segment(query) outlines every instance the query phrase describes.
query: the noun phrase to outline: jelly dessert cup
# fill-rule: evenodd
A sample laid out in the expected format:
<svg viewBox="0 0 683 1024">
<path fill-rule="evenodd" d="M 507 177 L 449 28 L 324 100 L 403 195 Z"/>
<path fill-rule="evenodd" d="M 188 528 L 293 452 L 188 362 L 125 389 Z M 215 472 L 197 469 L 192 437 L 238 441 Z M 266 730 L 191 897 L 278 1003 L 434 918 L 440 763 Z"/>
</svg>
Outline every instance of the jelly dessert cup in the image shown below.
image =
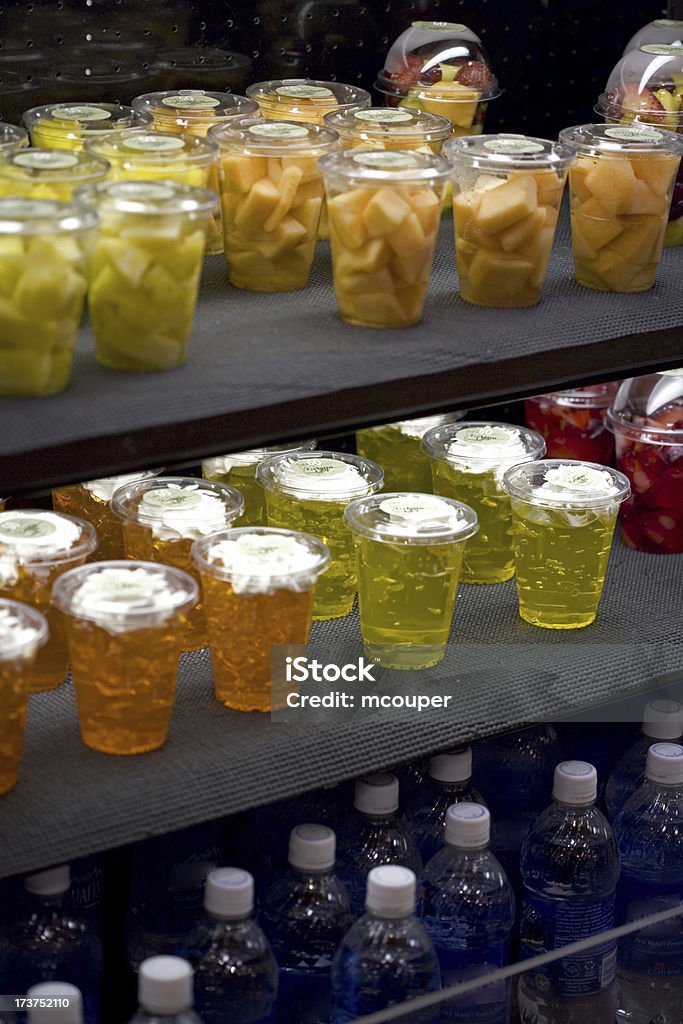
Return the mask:
<svg viewBox="0 0 683 1024">
<path fill-rule="evenodd" d="M 22 603 L 0 598 L 0 685 L 2 696 L 0 707 L 0 795 L 7 793 L 16 785 L 23 744 L 24 728 L 31 678 L 32 666 L 38 651 L 46 643 L 49 631 L 46 617 L 34 608 Z"/>
<path fill-rule="evenodd" d="M 421 444 L 422 439 L 428 430 L 457 421 L 464 415 L 464 411 L 455 412 L 400 421 L 356 430 L 356 450 L 358 454 L 381 465 L 384 472 L 384 488 L 388 491 L 410 491 L 429 494 L 432 490 L 432 477 L 430 461 Z"/>
</svg>

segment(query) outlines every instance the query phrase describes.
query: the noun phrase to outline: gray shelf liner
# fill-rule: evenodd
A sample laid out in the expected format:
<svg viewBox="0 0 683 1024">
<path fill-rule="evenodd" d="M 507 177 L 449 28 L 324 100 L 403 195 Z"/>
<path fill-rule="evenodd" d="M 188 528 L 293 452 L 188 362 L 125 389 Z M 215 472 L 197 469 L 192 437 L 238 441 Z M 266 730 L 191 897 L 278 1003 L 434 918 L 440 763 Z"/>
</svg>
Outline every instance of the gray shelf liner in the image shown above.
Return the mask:
<svg viewBox="0 0 683 1024">
<path fill-rule="evenodd" d="M 0 800 L 0 877 L 37 868 L 228 814 L 404 761 L 457 743 L 537 721 L 552 721 L 579 708 L 645 690 L 667 672 L 683 680 L 683 638 L 681 631 L 683 556 L 655 556 L 630 551 L 615 542 L 598 621 L 590 629 L 561 633 L 533 628 L 518 619 L 514 581 L 496 586 L 460 586 L 452 639 L 444 665 L 426 674 L 401 673 L 398 682 L 376 684 L 378 692 L 442 692 L 454 695 L 449 711 L 367 712 L 349 719 L 340 714 L 320 723 L 301 718 L 293 724 L 279 724 L 266 715 L 231 713 L 213 698 L 209 658 L 206 652 L 183 656 L 169 741 L 161 751 L 124 759 L 87 750 L 80 741 L 71 685 L 30 698 L 24 757 L 17 788 Z M 311 650 L 344 654 L 358 649 L 358 623 L 355 613 L 346 619 L 314 625 Z"/>
<path fill-rule="evenodd" d="M 0 399 L 0 457 L 90 438 L 101 437 L 236 412 L 268 408 L 277 403 L 300 400 L 375 383 L 398 381 L 480 365 L 482 370 L 513 357 L 534 355 L 639 333 L 680 327 L 683 342 L 683 247 L 665 250 L 654 290 L 630 296 L 596 292 L 578 286 L 574 280 L 566 209 L 561 219 L 541 305 L 524 311 L 475 308 L 458 298 L 451 220 L 443 223 L 423 324 L 408 329 L 379 331 L 346 325 L 338 319 L 332 285 L 328 243 L 319 244 L 310 285 L 305 291 L 271 294 L 244 292 L 229 286 L 224 257 L 213 257 L 206 261 L 198 310 L 185 367 L 167 373 L 139 374 L 110 372 L 95 364 L 92 338 L 87 328 L 82 331 L 76 355 L 72 385 L 64 394 L 40 399 Z"/>
</svg>

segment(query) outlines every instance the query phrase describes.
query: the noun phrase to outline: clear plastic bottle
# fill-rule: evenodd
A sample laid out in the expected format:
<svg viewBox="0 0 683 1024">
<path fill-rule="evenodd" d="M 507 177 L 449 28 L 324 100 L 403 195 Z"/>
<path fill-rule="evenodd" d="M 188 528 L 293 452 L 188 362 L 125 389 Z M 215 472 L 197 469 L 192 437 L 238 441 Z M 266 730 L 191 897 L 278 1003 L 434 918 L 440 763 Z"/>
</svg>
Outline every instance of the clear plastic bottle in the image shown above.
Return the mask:
<svg viewBox="0 0 683 1024">
<path fill-rule="evenodd" d="M 83 1005 L 80 990 L 75 986 L 66 982 L 52 981 L 37 984 L 31 987 L 26 993 L 27 997 L 37 1000 L 45 999 L 66 1001 L 67 1005 L 34 1006 L 27 1011 L 27 1024 L 83 1024 Z"/>
<path fill-rule="evenodd" d="M 442 848 L 448 810 L 451 805 L 462 803 L 472 803 L 486 806 L 485 800 L 471 782 L 472 768 L 472 750 L 468 747 L 436 755 L 430 759 L 427 777 L 413 808 L 404 812 L 404 819 L 425 865 Z"/>
<path fill-rule="evenodd" d="M 138 998 L 139 1008 L 132 1018 L 130 1024 L 202 1024 L 201 1019 L 193 1009 L 193 971 L 191 965 L 184 959 L 174 956 L 156 956 L 144 960 L 140 966 L 138 977 Z"/>
<path fill-rule="evenodd" d="M 520 951 L 523 959 L 561 948 L 569 943 L 594 936 L 613 927 L 615 914 L 615 890 L 619 874 L 619 853 L 608 821 L 595 805 L 597 794 L 597 771 L 588 762 L 568 761 L 556 766 L 552 804 L 536 820 L 522 846 L 521 868 L 524 885 L 520 935 Z M 521 976 L 518 993 L 521 1024 L 613 1024 L 617 1007 L 616 972 L 616 942 L 608 941 L 585 952 L 566 958 Z"/>
<path fill-rule="evenodd" d="M 334 954 L 353 921 L 347 891 L 334 872 L 336 840 L 334 832 L 325 826 L 305 823 L 292 829 L 289 846 L 289 872 L 272 886 L 264 902 L 263 915 L 264 927 L 273 945 L 280 969 L 280 987 L 273 1020 L 281 1024 L 312 1024 L 328 1020 L 331 1010 L 330 975 Z"/>
<path fill-rule="evenodd" d="M 645 782 L 629 800 L 616 819 L 614 827 L 622 863 L 617 902 L 619 923 L 650 913 L 655 913 L 683 903 L 683 746 L 671 743 L 656 743 L 648 750 Z M 646 928 L 622 939 L 619 946 L 618 965 L 620 1000 L 617 1020 L 626 1024 L 683 1024 L 683 918 L 679 917 L 663 924 Z"/>
<path fill-rule="evenodd" d="M 332 967 L 333 1024 L 346 1024 L 357 1018 L 438 990 L 440 986 L 440 974 L 437 956 L 427 931 L 415 916 L 416 876 L 411 870 L 395 865 L 384 865 L 370 870 L 367 882 L 366 913 L 352 926 L 339 947 Z M 435 1024 L 439 1019 L 439 1006 L 410 1014 L 410 1024 Z"/>
<path fill-rule="evenodd" d="M 515 902 L 512 888 L 503 869 L 489 849 L 491 819 L 489 811 L 478 802 L 456 803 L 448 809 L 445 826 L 444 845 L 425 867 L 420 880 L 418 914 L 434 943 L 439 960 L 444 987 L 492 972 L 508 963 L 511 934 L 515 919 Z M 507 1024 L 509 1011 L 509 987 L 503 982 L 494 984 L 476 993 L 448 1000 L 441 1008 L 441 1020 L 450 1024 Z"/>
<path fill-rule="evenodd" d="M 626 803 L 643 782 L 648 750 L 657 741 L 678 742 L 683 735 L 683 705 L 674 700 L 656 699 L 647 703 L 644 711 L 641 737 L 626 752 L 613 769 L 608 781 L 605 794 L 605 802 L 608 818 L 613 822 Z"/>
<path fill-rule="evenodd" d="M 205 916 L 201 923 L 187 935 L 180 947 L 180 953 L 195 970 L 195 1005 L 206 1024 L 264 1024 L 268 1020 L 277 995 L 278 968 L 268 940 L 254 919 L 254 880 L 250 872 L 237 868 L 225 867 L 210 872 L 206 881 L 204 893 Z"/>
<path fill-rule="evenodd" d="M 7 993 L 22 993 L 38 982 L 58 980 L 66 981 L 78 987 L 82 993 L 85 1024 L 97 1024 L 99 1017 L 99 992 L 102 958 L 99 938 L 88 922 L 72 913 L 69 900 L 70 874 L 69 865 L 62 865 L 24 878 L 26 901 L 19 917 L 0 932 L 0 990 Z"/>
<path fill-rule="evenodd" d="M 422 861 L 412 838 L 398 815 L 399 799 L 399 782 L 392 773 L 382 772 L 360 779 L 355 783 L 354 811 L 340 828 L 338 838 L 338 874 L 349 891 L 352 911 L 356 917 L 363 912 L 366 881 L 370 869 L 384 864 L 393 864 L 409 868 L 418 875 L 422 868 Z"/>
</svg>

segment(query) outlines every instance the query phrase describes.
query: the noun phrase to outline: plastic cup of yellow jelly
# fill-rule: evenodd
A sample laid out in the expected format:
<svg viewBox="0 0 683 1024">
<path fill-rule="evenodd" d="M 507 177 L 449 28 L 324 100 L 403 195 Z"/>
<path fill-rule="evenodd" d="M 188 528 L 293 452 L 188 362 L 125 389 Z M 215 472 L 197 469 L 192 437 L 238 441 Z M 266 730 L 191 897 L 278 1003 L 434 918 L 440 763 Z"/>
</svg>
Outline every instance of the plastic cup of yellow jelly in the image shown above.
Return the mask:
<svg viewBox="0 0 683 1024">
<path fill-rule="evenodd" d="M 311 440 L 303 442 L 290 442 L 285 444 L 260 448 L 213 457 L 202 461 L 202 474 L 204 478 L 228 484 L 236 488 L 244 498 L 244 506 L 242 514 L 234 520 L 235 527 L 252 526 L 267 526 L 267 518 L 265 494 L 257 478 L 257 466 L 265 460 L 279 455 L 315 449 L 317 441 Z"/>
<path fill-rule="evenodd" d="M 408 326 L 420 322 L 428 288 L 441 213 L 441 205 L 450 165 L 442 156 L 399 150 L 353 149 L 323 157 L 319 162 L 325 181 L 330 232 L 334 284 L 340 317 L 349 323 L 380 328 Z"/>
<path fill-rule="evenodd" d="M 506 470 L 517 464 L 542 458 L 545 452 L 545 442 L 540 434 L 521 427 L 497 422 L 468 422 L 438 427 L 425 433 L 422 444 L 431 461 L 434 493 L 456 499 L 473 508 L 479 520 L 479 532 L 469 543 L 465 554 L 461 580 L 466 583 L 489 584 L 499 583 L 511 578 L 515 571 L 512 537 L 512 521 L 509 497 L 503 485 L 503 476 Z"/>
<path fill-rule="evenodd" d="M 324 116 L 334 110 L 341 110 L 353 107 L 369 107 L 371 100 L 370 94 L 362 88 L 344 83 L 292 78 L 288 79 L 267 81 L 251 84 L 246 91 L 247 97 L 257 102 L 262 116 L 267 119 L 292 121 L 322 125 Z"/>
<path fill-rule="evenodd" d="M 279 702 L 273 693 L 272 659 L 274 645 L 302 645 L 308 642 L 316 583 L 329 564 L 330 554 L 325 544 L 316 537 L 299 532 L 262 527 L 246 527 L 217 533 L 196 542 L 191 550 L 194 563 L 200 575 L 209 636 L 216 697 L 223 705 L 239 711 L 271 711 Z"/>
<path fill-rule="evenodd" d="M 110 168 L 109 162 L 97 156 L 82 152 L 68 152 L 45 148 L 32 148 L 27 150 L 20 150 L 0 158 L 0 195 L 67 201 L 71 199 L 76 188 L 103 180 L 109 176 Z"/>
<path fill-rule="evenodd" d="M 136 111 L 131 107 L 113 103 L 52 104 L 31 108 L 23 114 L 22 123 L 29 132 L 32 145 L 36 147 L 65 149 L 78 151 L 82 149 L 87 141 L 100 137 L 105 133 L 119 131 L 135 132 L 153 124 L 151 115 Z"/>
<path fill-rule="evenodd" d="M 311 124 L 246 119 L 238 123 L 213 127 L 208 134 L 220 147 L 219 171 L 225 251 L 230 282 L 236 287 L 258 291 L 289 291 L 304 288 L 309 280 L 323 199 L 323 184 L 317 159 L 338 145 L 337 132 Z"/>
<path fill-rule="evenodd" d="M 147 182 L 109 181 L 76 191 L 77 198 L 98 210 L 100 231 L 93 251 L 88 299 L 89 314 L 95 338 L 95 352 L 98 363 L 111 369 L 129 371 L 154 371 L 174 369 L 184 363 L 196 305 L 209 219 L 217 208 L 216 195 L 209 190 L 169 181 Z"/>
<path fill-rule="evenodd" d="M 66 676 L 68 665 L 67 645 L 61 618 L 49 602 L 53 583 L 62 573 L 85 562 L 86 558 L 94 552 L 97 546 L 96 532 L 90 524 L 76 517 L 38 509 L 21 509 L 0 512 L 0 597 L 23 602 L 43 613 L 48 621 L 51 638 L 37 655 L 32 674 L 31 690 L 36 692 L 53 689 L 61 685 Z"/>
<path fill-rule="evenodd" d="M 482 306 L 512 308 L 531 306 L 539 302 L 549 263 L 567 171 L 574 158 L 572 148 L 551 141 L 518 135 L 502 134 L 451 139 L 443 148 L 453 165 L 453 210 L 459 294 L 465 301 Z"/>
<path fill-rule="evenodd" d="M 27 147 L 29 143 L 28 133 L 23 128 L 10 124 L 0 122 L 0 156 L 4 157 L 14 152 L 19 149 Z"/>
<path fill-rule="evenodd" d="M 111 502 L 112 511 L 121 519 L 126 558 L 170 565 L 189 573 L 199 581 L 190 555 L 191 547 L 195 540 L 229 527 L 242 510 L 244 498 L 233 488 L 224 484 L 187 477 L 145 479 L 120 488 L 115 492 Z M 198 603 L 188 615 L 182 639 L 184 651 L 204 648 L 208 642 L 202 603 Z"/>
<path fill-rule="evenodd" d="M 653 286 L 662 251 L 673 188 L 683 149 L 683 142 L 675 134 L 649 125 L 634 124 L 630 125 L 584 125 L 562 130 L 559 137 L 577 151 L 577 161 L 569 174 L 572 243 L 577 283 L 600 291 L 635 292 L 648 290 Z"/>
<path fill-rule="evenodd" d="M 372 147 L 382 149 L 440 153 L 444 142 L 452 133 L 451 123 L 447 118 L 417 110 L 383 107 L 339 109 L 325 115 L 324 123 L 339 133 L 342 149 Z"/>
<path fill-rule="evenodd" d="M 16 601 L 0 599 L 0 689 L 3 698 L 0 704 L 0 795 L 7 793 L 16 785 L 23 744 L 24 728 L 31 677 L 32 666 L 38 651 L 47 641 L 49 629 L 45 616 L 32 607 Z"/>
<path fill-rule="evenodd" d="M 66 388 L 70 380 L 74 351 L 87 288 L 86 268 L 97 220 L 96 213 L 78 204 L 9 196 L 0 198 L 0 395 L 37 396 L 53 394 Z"/>
<path fill-rule="evenodd" d="M 430 461 L 421 444 L 422 439 L 428 430 L 457 421 L 465 414 L 465 410 L 456 412 L 400 421 L 362 429 L 356 431 L 356 449 L 358 454 L 381 465 L 384 472 L 384 488 L 389 491 L 409 491 L 427 493 L 432 492 L 432 477 Z"/>
<path fill-rule="evenodd" d="M 553 629 L 574 629 L 587 626 L 595 620 L 603 588 L 620 503 L 630 494 L 630 482 L 622 473 L 597 464 L 572 460 L 542 460 L 513 467 L 504 474 L 504 486 L 511 500 L 520 617 L 533 625 Z"/>
<path fill-rule="evenodd" d="M 477 515 L 471 508 L 451 499 L 415 492 L 384 493 L 354 500 L 345 508 L 344 519 L 353 535 L 356 549 L 360 622 L 366 657 L 383 667 L 410 670 L 427 668 L 437 664 L 443 659 L 450 630 L 466 541 L 477 532 Z"/>
<path fill-rule="evenodd" d="M 329 568 L 318 584 L 313 611 L 314 621 L 346 616 L 353 607 L 357 581 L 352 539 L 343 518 L 344 509 L 351 500 L 380 491 L 383 483 L 383 471 L 375 462 L 352 455 L 329 451 L 295 453 L 276 457 L 260 463 L 256 475 L 266 492 L 268 522 L 270 526 L 309 533 L 320 538 L 330 550 L 331 560 Z"/>
<path fill-rule="evenodd" d="M 198 598 L 198 584 L 186 573 L 168 566 L 139 561 L 109 561 L 98 562 L 64 573 L 53 590 L 53 604 L 63 613 L 66 624 L 81 735 L 85 746 L 108 754 L 131 755 L 158 749 L 166 742 L 173 706 L 178 662 L 184 626 Z"/>
<path fill-rule="evenodd" d="M 89 522 L 97 530 L 98 544 L 96 556 L 97 561 L 125 558 L 125 554 L 120 520 L 111 509 L 111 500 L 115 491 L 119 488 L 140 480 L 158 476 L 161 470 L 154 469 L 106 478 L 102 478 L 77 484 L 53 488 L 52 493 L 53 508 L 57 512 L 75 515 Z"/>
</svg>

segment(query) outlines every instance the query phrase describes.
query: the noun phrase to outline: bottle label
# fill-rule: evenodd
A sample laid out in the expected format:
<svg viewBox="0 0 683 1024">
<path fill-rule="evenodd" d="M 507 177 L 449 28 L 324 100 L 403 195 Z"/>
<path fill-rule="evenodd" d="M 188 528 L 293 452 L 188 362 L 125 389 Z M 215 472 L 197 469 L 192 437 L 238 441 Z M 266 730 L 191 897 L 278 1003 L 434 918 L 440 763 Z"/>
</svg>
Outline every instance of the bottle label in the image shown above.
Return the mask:
<svg viewBox="0 0 683 1024">
<path fill-rule="evenodd" d="M 132 136 L 123 141 L 124 148 L 135 151 L 149 152 L 152 153 L 158 152 L 163 153 L 183 150 L 185 144 L 183 140 L 179 138 L 170 138 L 162 136 L 151 135 L 144 135 Z"/>
<path fill-rule="evenodd" d="M 646 127 L 641 128 L 633 126 L 616 126 L 607 128 L 604 133 L 607 137 L 623 141 L 628 141 L 659 144 L 665 137 L 662 132 Z"/>
<path fill-rule="evenodd" d="M 413 169 L 419 167 L 419 162 L 417 158 L 408 153 L 388 151 L 381 150 L 373 152 L 365 152 L 354 154 L 352 158 L 354 162 L 360 165 L 385 170 L 394 170 Z"/>
<path fill-rule="evenodd" d="M 483 143 L 483 147 L 489 151 L 498 154 L 523 155 L 543 152 L 544 148 L 542 144 L 528 140 L 522 139 L 513 139 L 497 138 Z"/>
<path fill-rule="evenodd" d="M 412 27 L 422 31 L 453 33 L 457 33 L 467 31 L 465 24 L 442 21 L 419 20 L 412 22 Z"/>
<path fill-rule="evenodd" d="M 354 113 L 354 118 L 366 122 L 383 124 L 412 122 L 414 118 L 413 114 L 406 110 L 394 109 L 388 108 L 384 109 L 361 110 Z"/>
<path fill-rule="evenodd" d="M 683 925 L 680 917 L 645 928 L 620 940 L 619 961 L 621 969 L 649 977 L 667 978 L 680 976 L 683 970 Z M 619 891 L 619 903 L 625 922 L 680 906 L 681 902 L 680 892 L 672 893 L 658 893 L 642 881 L 629 878 L 622 873 Z"/>
<path fill-rule="evenodd" d="M 276 94 L 288 98 L 321 99 L 325 99 L 334 98 L 334 93 L 329 88 L 302 84 L 300 85 L 281 86 L 276 89 Z"/>
<path fill-rule="evenodd" d="M 13 164 L 32 169 L 46 170 L 64 169 L 73 167 L 78 164 L 78 156 L 57 150 L 44 150 L 36 149 L 16 154 L 13 159 Z"/>
<path fill-rule="evenodd" d="M 507 1024 L 508 993 L 505 981 L 495 981 L 479 991 L 472 992 L 460 999 L 455 997 L 442 1004 L 440 1020 L 446 1024 Z M 434 938 L 442 974 L 442 984 L 444 988 L 489 974 L 507 964 L 507 943 L 496 944 L 481 950 L 466 952 L 444 949 L 438 942 L 438 926 L 433 926 L 425 921 L 428 930 Z M 480 963 L 467 963 L 473 957 L 482 959 Z"/>
<path fill-rule="evenodd" d="M 520 952 L 522 957 L 527 959 L 538 954 L 557 950 L 573 942 L 593 936 L 614 927 L 615 894 L 595 900 L 549 898 L 531 891 L 525 887 L 522 908 Z M 616 976 L 616 941 L 608 941 L 598 946 L 538 969 L 531 975 L 527 976 L 530 986 L 541 993 L 546 992 L 551 988 L 563 996 L 571 997 L 598 992 L 610 985 Z"/>
<path fill-rule="evenodd" d="M 163 105 L 175 108 L 181 108 L 185 110 L 206 110 L 220 105 L 220 100 L 214 97 L 209 96 L 200 91 L 186 92 L 188 93 L 177 94 L 165 97 L 161 101 Z"/>
<path fill-rule="evenodd" d="M 664 55 L 681 57 L 683 52 L 680 45 L 656 44 L 645 44 L 640 49 L 644 52 L 657 55 Z"/>
<path fill-rule="evenodd" d="M 110 120 L 112 115 L 108 110 L 96 106 L 86 105 L 60 105 L 52 109 L 52 117 L 62 120 L 84 122 Z"/>
<path fill-rule="evenodd" d="M 303 126 L 293 124 L 281 123 L 266 123 L 262 125 L 253 125 L 248 128 L 248 132 L 256 137 L 269 139 L 273 138 L 292 139 L 299 139 L 308 137 L 308 129 Z"/>
</svg>

